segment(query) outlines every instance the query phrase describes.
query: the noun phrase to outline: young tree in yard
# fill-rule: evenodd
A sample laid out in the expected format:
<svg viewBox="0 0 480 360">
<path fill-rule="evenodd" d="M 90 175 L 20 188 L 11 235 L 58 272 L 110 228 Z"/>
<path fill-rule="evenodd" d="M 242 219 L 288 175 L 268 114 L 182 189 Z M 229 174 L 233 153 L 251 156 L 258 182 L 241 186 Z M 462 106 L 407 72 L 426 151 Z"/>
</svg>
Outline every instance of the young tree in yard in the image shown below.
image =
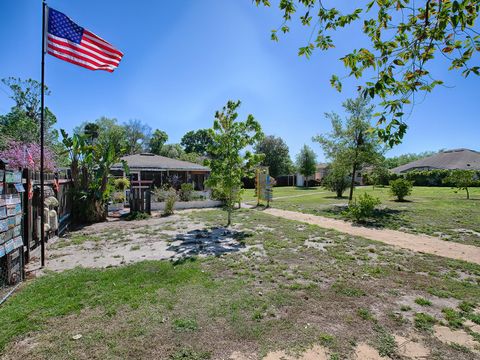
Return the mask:
<svg viewBox="0 0 480 360">
<path fill-rule="evenodd" d="M 355 184 L 355 177 L 358 170 L 363 166 L 375 163 L 381 155 L 381 151 L 380 142 L 376 133 L 371 130 L 370 122 L 372 117 L 373 107 L 368 104 L 368 100 L 362 98 L 348 99 L 342 104 L 348 116 L 344 124 L 339 115 L 335 113 L 327 113 L 326 117 L 331 120 L 333 131 L 325 135 L 318 135 L 312 139 L 320 144 L 327 158 L 334 162 L 341 164 L 345 167 L 349 166 L 351 170 L 351 179 L 349 200 L 353 200 L 353 192 Z"/>
<path fill-rule="evenodd" d="M 207 150 L 208 146 L 212 144 L 212 139 L 210 133 L 208 129 L 200 129 L 196 131 L 190 131 L 185 134 L 182 138 L 180 143 L 183 147 L 186 153 L 193 153 L 201 155 L 207 155 Z"/>
<path fill-rule="evenodd" d="M 235 204 L 241 200 L 242 178 L 253 176 L 254 168 L 262 161 L 262 156 L 253 154 L 249 151 L 245 151 L 245 147 L 252 146 L 263 137 L 260 124 L 256 121 L 252 115 L 248 115 L 247 119 L 243 122 L 237 121 L 238 114 L 237 110 L 240 105 L 240 101 L 228 101 L 227 105 L 223 107 L 222 111 L 216 111 L 213 127 L 210 131 L 212 142 L 207 149 L 212 158 L 205 162 L 210 166 L 211 172 L 206 184 L 224 199 L 225 203 L 225 207 L 228 213 L 227 227 L 231 225 L 231 215 Z"/>
<path fill-rule="evenodd" d="M 327 167 L 327 173 L 323 180 L 323 185 L 326 189 L 336 193 L 337 198 L 342 198 L 344 193 L 350 185 L 349 170 L 342 165 L 344 164 L 333 163 Z"/>
<path fill-rule="evenodd" d="M 308 186 L 307 178 L 315 173 L 316 169 L 316 155 L 312 149 L 308 145 L 304 145 L 300 152 L 297 156 L 296 160 L 296 164 L 298 172 L 305 177 L 306 185 Z"/>
<path fill-rule="evenodd" d="M 168 139 L 168 134 L 162 130 L 156 129 L 153 133 L 149 143 L 149 149 L 151 153 L 159 155 L 164 145 Z"/>
<path fill-rule="evenodd" d="M 449 175 L 445 178 L 443 180 L 444 183 L 451 184 L 459 190 L 466 190 L 467 199 L 469 199 L 469 187 L 475 186 L 478 181 L 478 175 L 476 171 L 470 170 L 452 170 Z"/>
<path fill-rule="evenodd" d="M 255 153 L 265 155 L 265 157 L 261 164 L 261 165 L 269 167 L 269 174 L 275 178 L 280 175 L 289 175 L 293 170 L 293 164 L 289 152 L 289 148 L 282 138 L 273 136 L 267 136 L 257 143 L 255 147 Z"/>
<path fill-rule="evenodd" d="M 312 27 L 310 38 L 306 44 L 299 48 L 298 55 L 309 58 L 316 48 L 325 51 L 335 48 L 334 38 L 342 39 L 338 32 L 354 31 L 363 32 L 367 41 L 351 41 L 350 36 L 342 37 L 353 45 L 353 49 L 340 59 L 347 71 L 346 77 L 366 80 L 358 83 L 362 96 L 380 100 L 383 110 L 379 115 L 377 126 L 380 137 L 391 146 L 400 143 L 408 127 L 403 119 L 405 108 L 415 100 L 415 94 L 419 92 L 430 92 L 444 81 L 433 78 L 429 70 L 441 54 L 446 60 L 439 63 L 441 67 L 461 71 L 464 78 L 471 74 L 479 75 L 478 57 L 480 36 L 476 22 L 480 12 L 480 4 L 478 0 L 425 0 L 421 1 L 399 0 L 378 1 L 373 0 L 344 2 L 315 0 L 279 0 L 277 4 L 283 14 L 282 23 L 278 29 L 272 30 L 271 39 L 277 42 L 279 32 L 288 33 L 297 13 L 299 22 L 303 26 Z M 341 92 L 342 84 L 338 75 L 332 75 L 330 84 Z M 255 0 L 255 4 L 271 5 L 272 0 Z M 361 48 L 355 47 L 358 43 L 363 44 Z M 345 47 L 339 46 L 343 52 Z"/>
</svg>

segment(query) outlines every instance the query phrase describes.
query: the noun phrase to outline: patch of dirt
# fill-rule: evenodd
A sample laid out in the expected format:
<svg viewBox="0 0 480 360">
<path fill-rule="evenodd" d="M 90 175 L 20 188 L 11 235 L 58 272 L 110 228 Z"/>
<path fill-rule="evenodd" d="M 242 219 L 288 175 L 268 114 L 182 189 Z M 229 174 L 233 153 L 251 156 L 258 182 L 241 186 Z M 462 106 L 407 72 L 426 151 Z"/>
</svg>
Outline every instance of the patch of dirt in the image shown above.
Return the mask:
<svg viewBox="0 0 480 360">
<path fill-rule="evenodd" d="M 299 356 L 295 356 L 289 355 L 284 351 L 276 351 L 268 353 L 262 360 L 329 360 L 329 355 L 327 350 L 321 346 L 316 345 L 311 348 L 307 350 Z M 250 358 L 237 358 L 234 360 L 241 360 L 248 359 Z"/>
<path fill-rule="evenodd" d="M 307 239 L 309 240 L 305 240 L 304 245 L 309 248 L 314 248 L 318 250 L 326 252 L 327 251 L 326 248 L 327 246 L 331 246 L 333 242 L 329 240 L 321 239 Z M 324 240 L 326 241 L 321 241 L 319 240 Z"/>
<path fill-rule="evenodd" d="M 257 358 L 258 357 L 254 354 L 247 354 L 237 351 L 235 351 L 230 355 L 229 360 L 256 360 Z"/>
<path fill-rule="evenodd" d="M 430 351 L 419 338 L 408 338 L 398 335 L 394 335 L 397 346 L 397 353 L 400 355 L 409 359 L 428 359 L 430 355 Z"/>
<path fill-rule="evenodd" d="M 57 238 L 47 243 L 47 255 L 46 268 L 40 270 L 38 262 L 32 261 L 26 270 L 42 276 L 44 270 L 61 271 L 77 267 L 96 268 L 114 267 L 146 260 L 163 260 L 167 259 L 176 260 L 191 256 L 198 256 L 219 255 L 230 252 L 249 250 L 242 242 L 243 233 L 232 230 L 220 229 L 206 229 L 204 223 L 193 223 L 187 218 L 180 215 L 175 215 L 167 218 L 155 217 L 138 221 L 114 221 L 94 224 L 84 227 L 80 230 L 71 232 L 67 238 Z M 72 240 L 74 236 L 83 236 L 87 238 L 83 243 L 75 244 Z"/>
<path fill-rule="evenodd" d="M 435 325 L 433 329 L 434 331 L 434 336 L 442 342 L 447 344 L 451 344 L 453 343 L 461 345 L 466 347 L 472 351 L 480 354 L 480 350 L 478 350 L 478 343 L 474 340 L 472 336 L 471 336 L 463 330 L 453 330 L 445 326 Z"/>
<path fill-rule="evenodd" d="M 466 327 L 470 328 L 470 330 L 480 334 L 480 325 L 475 323 L 474 322 L 470 320 L 466 320 L 464 324 Z"/>
<path fill-rule="evenodd" d="M 402 306 L 407 306 L 411 308 L 410 310 L 401 312 L 407 319 L 413 320 L 415 313 L 423 312 L 433 316 L 438 319 L 442 319 L 443 317 L 442 309 L 447 308 L 457 308 L 460 301 L 456 299 L 452 298 L 441 298 L 431 295 L 426 295 L 420 292 L 416 292 L 403 295 L 398 298 L 397 303 L 399 308 Z M 431 301 L 431 306 L 423 306 L 416 303 L 415 300 L 420 297 L 425 298 Z"/>
<path fill-rule="evenodd" d="M 383 360 L 386 358 L 381 357 L 377 350 L 365 343 L 362 343 L 358 344 L 355 350 L 355 359 L 362 360 Z"/>
</svg>

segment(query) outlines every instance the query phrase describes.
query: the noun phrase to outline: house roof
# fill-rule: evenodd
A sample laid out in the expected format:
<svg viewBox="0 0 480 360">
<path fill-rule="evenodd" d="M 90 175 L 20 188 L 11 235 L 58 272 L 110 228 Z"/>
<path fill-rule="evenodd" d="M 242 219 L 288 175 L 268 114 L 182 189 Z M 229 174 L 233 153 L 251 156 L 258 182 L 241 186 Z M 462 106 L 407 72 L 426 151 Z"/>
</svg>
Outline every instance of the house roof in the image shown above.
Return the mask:
<svg viewBox="0 0 480 360">
<path fill-rule="evenodd" d="M 188 162 L 148 153 L 141 153 L 122 157 L 121 160 L 125 160 L 130 168 L 131 169 L 157 171 L 161 170 L 184 171 L 210 171 L 210 168 L 194 163 Z M 117 163 L 110 168 L 113 170 L 119 170 L 123 169 L 122 163 Z"/>
<path fill-rule="evenodd" d="M 421 170 L 426 168 L 431 169 L 448 169 L 452 170 L 456 169 L 469 170 L 480 170 L 480 152 L 468 149 L 461 148 L 461 149 L 446 150 L 431 156 L 408 163 L 392 169 L 391 171 L 398 174 L 418 169 Z"/>
</svg>

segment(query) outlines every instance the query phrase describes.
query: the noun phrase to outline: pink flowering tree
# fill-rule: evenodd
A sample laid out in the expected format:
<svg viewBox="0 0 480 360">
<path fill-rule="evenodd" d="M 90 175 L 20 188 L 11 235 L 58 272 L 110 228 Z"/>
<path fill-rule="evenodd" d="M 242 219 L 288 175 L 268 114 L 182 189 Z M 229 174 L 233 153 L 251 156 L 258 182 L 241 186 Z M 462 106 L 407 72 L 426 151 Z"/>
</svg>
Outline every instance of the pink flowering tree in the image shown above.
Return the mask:
<svg viewBox="0 0 480 360">
<path fill-rule="evenodd" d="M 28 168 L 35 171 L 40 171 L 40 145 L 33 143 L 23 143 L 15 141 L 10 141 L 4 150 L 0 150 L 0 158 L 9 161 L 9 167 L 14 168 Z M 52 172 L 56 170 L 55 156 L 51 150 L 45 147 L 44 152 L 44 165 L 45 171 L 50 171 Z"/>
</svg>

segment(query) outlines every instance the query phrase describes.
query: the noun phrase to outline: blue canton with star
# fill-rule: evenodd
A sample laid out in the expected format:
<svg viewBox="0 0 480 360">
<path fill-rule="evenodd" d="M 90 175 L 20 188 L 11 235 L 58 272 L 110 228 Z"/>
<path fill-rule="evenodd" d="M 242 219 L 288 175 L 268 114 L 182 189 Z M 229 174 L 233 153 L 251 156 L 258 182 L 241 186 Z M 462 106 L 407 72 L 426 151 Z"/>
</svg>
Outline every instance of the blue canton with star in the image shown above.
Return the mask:
<svg viewBox="0 0 480 360">
<path fill-rule="evenodd" d="M 83 34 L 84 28 L 78 25 L 72 21 L 69 17 L 62 13 L 49 7 L 48 14 L 48 32 L 53 35 L 59 37 L 64 38 L 70 41 L 75 43 L 80 44 Z"/>
</svg>

